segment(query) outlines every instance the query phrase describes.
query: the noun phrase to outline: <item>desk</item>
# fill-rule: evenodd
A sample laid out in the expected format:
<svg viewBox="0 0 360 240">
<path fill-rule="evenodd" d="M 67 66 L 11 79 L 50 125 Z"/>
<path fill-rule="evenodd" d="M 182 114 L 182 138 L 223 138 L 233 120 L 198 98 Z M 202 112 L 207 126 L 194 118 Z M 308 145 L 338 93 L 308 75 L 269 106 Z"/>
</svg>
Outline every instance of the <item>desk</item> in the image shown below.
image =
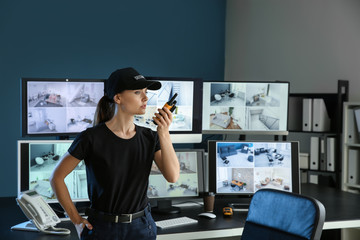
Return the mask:
<svg viewBox="0 0 360 240">
<path fill-rule="evenodd" d="M 169 239 L 173 240 L 196 239 L 205 239 L 225 237 L 241 236 L 247 212 L 235 212 L 233 217 L 223 217 L 222 212 L 222 207 L 226 204 L 227 200 L 223 199 L 216 199 L 215 206 L 216 219 L 207 219 L 196 217 L 203 210 L 202 206 L 188 207 L 184 207 L 180 214 L 173 215 L 170 217 L 188 216 L 199 220 L 198 224 L 188 225 L 184 227 L 175 228 L 163 230 L 158 229 L 158 240 L 162 240 Z M 356 228 L 360 227 L 360 195 L 341 191 L 331 188 L 323 187 L 313 184 L 302 184 L 302 194 L 305 195 L 315 197 L 323 203 L 326 209 L 326 220 L 324 226 L 324 230 L 340 229 L 347 228 Z M 43 240 L 62 239 L 64 240 L 77 239 L 75 230 L 71 222 L 62 222 L 57 226 L 71 229 L 72 233 L 68 236 L 56 236 L 33 232 L 15 231 L 11 231 L 10 227 L 27 220 L 16 203 L 14 198 L 0 198 L 0 208 L 1 212 L 0 223 L 0 239 L 12 240 L 16 240 L 20 239 L 25 240 Z M 166 218 L 166 216 L 153 214 L 155 220 L 161 220 Z"/>
</svg>

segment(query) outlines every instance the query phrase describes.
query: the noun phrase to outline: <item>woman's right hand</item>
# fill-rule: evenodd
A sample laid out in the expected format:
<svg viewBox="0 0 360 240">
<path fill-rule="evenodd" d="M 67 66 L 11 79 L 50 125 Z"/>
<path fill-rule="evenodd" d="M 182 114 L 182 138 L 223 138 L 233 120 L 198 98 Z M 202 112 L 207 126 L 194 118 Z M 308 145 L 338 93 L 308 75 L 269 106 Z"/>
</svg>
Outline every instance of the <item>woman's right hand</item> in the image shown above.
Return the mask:
<svg viewBox="0 0 360 240">
<path fill-rule="evenodd" d="M 79 220 L 79 223 L 74 223 L 79 239 L 81 239 L 81 234 L 85 227 L 89 229 L 90 230 L 92 230 L 93 227 L 87 219 L 82 218 L 80 222 Z"/>
</svg>

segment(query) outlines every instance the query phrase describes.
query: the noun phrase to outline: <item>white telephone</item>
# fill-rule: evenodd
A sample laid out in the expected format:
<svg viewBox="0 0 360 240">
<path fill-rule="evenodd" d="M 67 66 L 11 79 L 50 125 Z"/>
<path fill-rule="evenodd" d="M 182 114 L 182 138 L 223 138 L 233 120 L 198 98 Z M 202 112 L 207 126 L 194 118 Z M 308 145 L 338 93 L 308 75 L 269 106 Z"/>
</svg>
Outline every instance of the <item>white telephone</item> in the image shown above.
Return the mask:
<svg viewBox="0 0 360 240">
<path fill-rule="evenodd" d="M 70 234 L 70 230 L 61 228 L 54 228 L 55 225 L 61 222 L 59 218 L 53 210 L 35 190 L 27 190 L 29 191 L 22 192 L 19 198 L 15 199 L 20 207 L 29 220 L 35 225 L 38 230 L 45 233 L 65 235 Z"/>
</svg>

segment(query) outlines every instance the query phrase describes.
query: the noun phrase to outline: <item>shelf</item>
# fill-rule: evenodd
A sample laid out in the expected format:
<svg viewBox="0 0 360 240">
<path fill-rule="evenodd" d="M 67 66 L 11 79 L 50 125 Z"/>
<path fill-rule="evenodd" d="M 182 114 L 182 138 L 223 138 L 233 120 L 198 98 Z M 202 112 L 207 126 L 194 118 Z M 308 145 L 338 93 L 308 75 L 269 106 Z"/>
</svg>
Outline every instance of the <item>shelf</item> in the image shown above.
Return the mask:
<svg viewBox="0 0 360 240">
<path fill-rule="evenodd" d="M 358 148 L 359 147 L 360 149 L 360 143 L 355 144 L 353 143 L 345 143 L 346 146 L 352 148 Z"/>
<path fill-rule="evenodd" d="M 321 174 L 321 173 L 328 174 L 336 174 L 336 172 L 334 171 L 317 170 L 313 169 L 299 169 L 302 171 L 315 172 Z"/>
<path fill-rule="evenodd" d="M 335 141 L 331 141 L 334 146 L 335 152 L 332 151 L 333 147 L 328 150 L 322 150 L 319 148 L 318 152 L 319 170 L 305 169 L 300 170 L 304 172 L 306 171 L 308 176 L 312 175 L 316 175 L 333 178 L 336 188 L 340 189 L 342 185 L 341 177 L 342 167 L 341 161 L 342 157 L 341 152 L 343 144 L 342 145 L 343 119 L 341 114 L 343 111 L 343 103 L 348 101 L 349 91 L 349 80 L 338 80 L 336 93 L 289 93 L 289 136 L 291 133 L 301 138 L 308 138 L 303 140 L 311 142 L 307 139 L 313 137 L 319 137 L 319 147 L 320 147 L 321 141 L 320 140 L 327 141 L 328 137 L 335 138 Z M 307 131 L 302 131 L 303 127 L 303 112 L 304 104 L 303 106 L 304 99 L 318 99 L 322 99 L 325 105 L 327 114 L 330 119 L 330 128 L 323 132 Z M 327 162 L 329 158 L 326 156 L 330 153 L 332 166 Z M 327 149 L 327 143 L 326 144 L 321 145 Z M 316 162 L 316 157 L 312 160 Z M 326 171 L 326 169 L 333 170 L 331 171 Z M 311 152 L 311 143 L 309 152 Z M 353 148 L 358 147 L 356 144 Z"/>
<path fill-rule="evenodd" d="M 350 188 L 353 188 L 360 189 L 360 185 L 358 184 L 352 184 L 347 183 L 343 184 Z"/>
<path fill-rule="evenodd" d="M 293 130 L 289 130 L 289 133 L 297 133 L 312 134 L 320 134 L 318 135 L 322 134 L 331 135 L 335 135 L 338 133 L 334 132 L 328 132 L 330 131 L 325 132 L 321 132 L 307 131 Z"/>
<path fill-rule="evenodd" d="M 359 138 L 360 136 L 357 129 L 354 112 L 354 108 L 360 107 L 360 102 L 345 102 L 343 106 L 343 134 L 342 138 L 343 142 L 342 161 L 342 190 L 352 192 L 356 190 L 359 194 L 360 186 L 360 170 L 359 168 L 360 164 L 359 160 L 360 152 L 360 143 Z"/>
</svg>

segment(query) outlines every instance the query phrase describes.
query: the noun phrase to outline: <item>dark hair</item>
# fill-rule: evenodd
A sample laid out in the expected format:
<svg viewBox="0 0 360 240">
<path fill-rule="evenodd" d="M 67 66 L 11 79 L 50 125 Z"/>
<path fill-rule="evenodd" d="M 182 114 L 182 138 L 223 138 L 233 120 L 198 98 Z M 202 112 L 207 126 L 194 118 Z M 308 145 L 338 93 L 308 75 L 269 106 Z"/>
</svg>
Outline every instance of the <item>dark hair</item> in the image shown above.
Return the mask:
<svg viewBox="0 0 360 240">
<path fill-rule="evenodd" d="M 115 103 L 108 98 L 107 96 L 103 96 L 98 103 L 97 106 L 94 117 L 94 126 L 107 121 L 111 119 L 114 115 L 115 111 Z"/>
</svg>

